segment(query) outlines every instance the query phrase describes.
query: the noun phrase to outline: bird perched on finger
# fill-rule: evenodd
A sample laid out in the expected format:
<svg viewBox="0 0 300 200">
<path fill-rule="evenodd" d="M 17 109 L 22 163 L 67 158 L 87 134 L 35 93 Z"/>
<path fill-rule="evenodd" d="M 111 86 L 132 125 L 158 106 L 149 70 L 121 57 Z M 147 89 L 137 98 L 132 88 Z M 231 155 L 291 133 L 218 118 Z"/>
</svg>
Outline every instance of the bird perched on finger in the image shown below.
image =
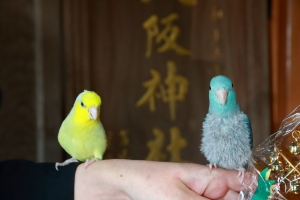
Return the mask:
<svg viewBox="0 0 300 200">
<path fill-rule="evenodd" d="M 58 166 L 64 166 L 70 163 L 80 161 L 85 163 L 85 167 L 98 160 L 102 160 L 107 145 L 107 141 L 105 131 L 100 120 L 100 111 L 101 99 L 99 95 L 92 91 L 83 90 L 85 92 L 80 93 L 77 97 L 73 106 L 70 112 L 63 122 L 59 130 L 58 136 L 58 140 L 61 146 L 71 157 L 62 163 L 56 163 L 55 167 L 58 171 Z"/>
<path fill-rule="evenodd" d="M 228 77 L 221 75 L 211 78 L 209 90 L 209 109 L 203 124 L 203 135 L 201 145 L 201 151 L 209 162 L 209 167 L 211 172 L 212 167 L 219 167 L 227 169 L 234 169 L 239 170 L 239 176 L 244 174 L 244 167 L 250 157 L 253 145 L 252 132 L 250 121 L 247 115 L 242 112 L 238 103 L 232 82 Z"/>
</svg>

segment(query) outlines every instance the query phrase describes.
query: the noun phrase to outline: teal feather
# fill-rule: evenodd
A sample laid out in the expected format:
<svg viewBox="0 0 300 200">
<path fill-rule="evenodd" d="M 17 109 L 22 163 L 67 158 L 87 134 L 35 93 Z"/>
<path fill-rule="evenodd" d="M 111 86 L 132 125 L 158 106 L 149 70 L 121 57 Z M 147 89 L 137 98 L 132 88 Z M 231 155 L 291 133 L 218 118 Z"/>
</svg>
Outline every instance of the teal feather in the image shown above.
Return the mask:
<svg viewBox="0 0 300 200">
<path fill-rule="evenodd" d="M 245 114 L 246 115 L 245 122 L 249 131 L 250 145 L 252 151 L 253 148 L 253 135 L 252 130 L 251 123 L 248 116 Z"/>
</svg>

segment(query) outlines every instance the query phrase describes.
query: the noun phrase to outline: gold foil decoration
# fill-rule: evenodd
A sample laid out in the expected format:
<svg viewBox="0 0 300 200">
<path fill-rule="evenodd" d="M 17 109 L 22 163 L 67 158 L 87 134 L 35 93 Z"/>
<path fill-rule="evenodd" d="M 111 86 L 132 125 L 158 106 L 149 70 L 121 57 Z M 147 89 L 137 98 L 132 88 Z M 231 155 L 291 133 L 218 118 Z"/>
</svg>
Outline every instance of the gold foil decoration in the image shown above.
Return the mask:
<svg viewBox="0 0 300 200">
<path fill-rule="evenodd" d="M 282 164 L 282 162 L 277 160 L 277 161 L 274 162 L 271 166 L 271 170 L 275 172 L 279 172 L 283 171 Z"/>
<path fill-rule="evenodd" d="M 296 194 L 299 194 L 300 192 L 300 181 L 298 180 L 293 180 L 295 181 L 291 181 L 290 186 L 290 191 Z"/>
<path fill-rule="evenodd" d="M 285 172 L 289 172 L 294 169 L 293 168 L 288 162 L 287 163 L 286 161 L 285 168 Z"/>
<path fill-rule="evenodd" d="M 288 115 L 284 118 L 278 131 L 265 140 L 263 143 L 253 150 L 251 157 L 252 162 L 249 162 L 249 171 L 256 170 L 261 176 L 264 169 L 271 169 L 271 173 L 269 179 L 265 179 L 262 177 L 265 182 L 258 181 L 258 190 L 256 190 L 253 197 L 265 199 L 269 199 L 300 200 L 300 154 L 296 155 L 298 151 L 295 147 L 299 146 L 293 144 L 294 141 L 298 142 L 300 137 L 300 104 Z M 244 194 L 248 194 L 253 191 L 246 189 Z M 270 162 L 266 161 L 266 156 L 269 156 Z M 272 192 L 265 187 L 271 187 Z"/>
<path fill-rule="evenodd" d="M 299 179 L 295 174 L 294 179 L 294 180 L 290 182 L 290 188 L 289 190 L 294 193 L 297 194 L 299 194 L 300 192 L 300 179 L 299 181 L 300 177 Z"/>
<path fill-rule="evenodd" d="M 300 137 L 300 130 L 294 130 L 285 140 L 289 141 L 289 137 L 294 138 L 295 142 L 291 142 L 290 145 L 286 145 L 286 148 L 284 140 L 276 140 L 275 142 L 274 151 L 269 155 L 270 161 L 270 166 L 273 173 L 273 179 L 281 181 L 276 184 L 281 185 L 276 192 L 282 199 L 293 199 L 300 194 L 300 168 L 299 170 L 300 162 L 298 157 L 297 159 L 297 144 L 294 143 L 297 142 Z M 284 162 L 284 166 L 283 165 L 282 161 Z M 284 171 L 283 168 L 284 167 Z"/>
<path fill-rule="evenodd" d="M 270 163 L 273 163 L 278 160 L 279 157 L 277 153 L 275 151 L 271 153 L 269 157 L 270 159 Z"/>
<path fill-rule="evenodd" d="M 300 142 L 297 140 L 300 139 L 300 132 L 299 130 L 295 130 L 292 132 L 292 136 L 295 140 L 294 142 L 290 143 L 289 148 L 289 150 L 292 154 L 296 155 L 300 154 Z"/>
<path fill-rule="evenodd" d="M 298 142 L 293 142 L 289 145 L 289 149 L 292 154 L 297 155 L 300 153 L 300 143 Z"/>
</svg>

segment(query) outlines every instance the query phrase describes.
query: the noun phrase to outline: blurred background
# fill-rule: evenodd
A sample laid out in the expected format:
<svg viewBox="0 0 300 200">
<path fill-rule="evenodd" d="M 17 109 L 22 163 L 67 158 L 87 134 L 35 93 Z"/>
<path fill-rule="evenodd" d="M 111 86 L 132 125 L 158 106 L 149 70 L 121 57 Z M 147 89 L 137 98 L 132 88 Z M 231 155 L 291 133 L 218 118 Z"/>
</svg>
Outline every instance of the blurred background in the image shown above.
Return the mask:
<svg viewBox="0 0 300 200">
<path fill-rule="evenodd" d="M 232 79 L 241 108 L 251 119 L 255 147 L 278 129 L 283 118 L 299 104 L 300 72 L 300 0 L 164 0 L 71 0 L 0 0 L 0 160 L 11 159 L 26 159 L 39 162 L 50 161 L 61 161 L 69 157 L 58 144 L 57 135 L 61 123 L 71 109 L 76 96 L 85 89 L 97 92 L 102 97 L 101 120 L 107 133 L 108 145 L 105 158 L 143 159 L 162 161 L 206 163 L 204 156 L 199 151 L 203 121 L 208 110 L 208 91 L 210 79 L 222 73 Z"/>
</svg>

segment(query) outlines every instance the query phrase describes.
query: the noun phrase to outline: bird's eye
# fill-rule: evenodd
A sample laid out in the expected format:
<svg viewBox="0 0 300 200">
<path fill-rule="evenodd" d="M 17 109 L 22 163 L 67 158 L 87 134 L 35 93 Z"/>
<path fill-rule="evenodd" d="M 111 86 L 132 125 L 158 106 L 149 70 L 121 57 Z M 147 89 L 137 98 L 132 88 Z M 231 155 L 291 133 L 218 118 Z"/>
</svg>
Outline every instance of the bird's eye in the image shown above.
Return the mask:
<svg viewBox="0 0 300 200">
<path fill-rule="evenodd" d="M 84 107 L 85 107 L 84 103 L 82 102 L 81 101 L 81 106 Z"/>
<path fill-rule="evenodd" d="M 209 90 L 211 90 L 211 86 L 210 85 Z"/>
<path fill-rule="evenodd" d="M 233 89 L 233 85 L 232 83 L 232 87 Z"/>
</svg>

